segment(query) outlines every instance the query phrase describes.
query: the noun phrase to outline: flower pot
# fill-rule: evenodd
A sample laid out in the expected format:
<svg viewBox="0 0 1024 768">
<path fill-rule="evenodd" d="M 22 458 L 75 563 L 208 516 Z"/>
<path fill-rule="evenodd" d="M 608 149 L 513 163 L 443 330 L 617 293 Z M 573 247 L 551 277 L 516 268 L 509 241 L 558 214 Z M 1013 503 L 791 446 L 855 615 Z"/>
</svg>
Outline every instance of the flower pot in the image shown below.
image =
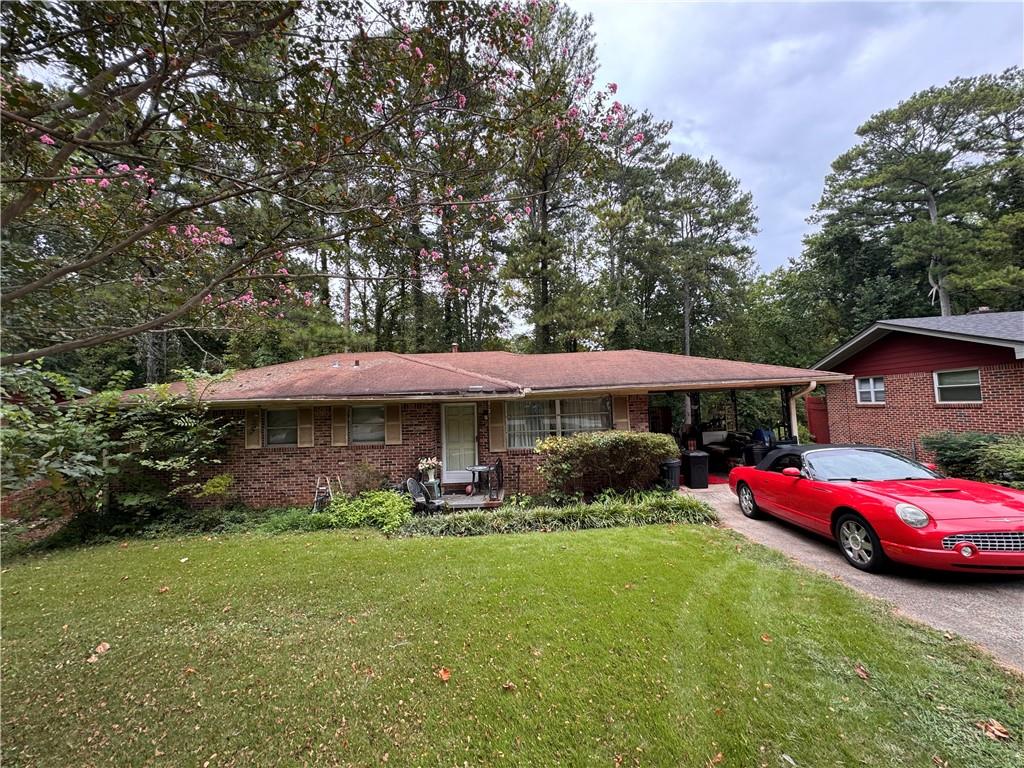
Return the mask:
<svg viewBox="0 0 1024 768">
<path fill-rule="evenodd" d="M 435 481 L 435 469 L 426 469 L 427 476 L 427 480 L 431 483 Z"/>
</svg>

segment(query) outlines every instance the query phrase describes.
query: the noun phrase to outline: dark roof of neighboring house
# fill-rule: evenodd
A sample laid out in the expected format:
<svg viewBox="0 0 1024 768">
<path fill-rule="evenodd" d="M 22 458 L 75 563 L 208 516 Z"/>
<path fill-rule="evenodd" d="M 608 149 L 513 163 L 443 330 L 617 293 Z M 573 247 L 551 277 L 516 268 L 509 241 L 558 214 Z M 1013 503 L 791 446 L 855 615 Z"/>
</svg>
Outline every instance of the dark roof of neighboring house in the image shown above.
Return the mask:
<svg viewBox="0 0 1024 768">
<path fill-rule="evenodd" d="M 317 401 L 371 399 L 443 399 L 449 397 L 522 397 L 531 393 L 560 392 L 746 388 L 805 385 L 811 381 L 834 382 L 851 378 L 844 374 L 780 366 L 631 350 L 528 355 L 497 351 L 403 354 L 387 352 L 335 354 L 235 372 L 227 380 L 210 385 L 203 393 L 204 399 L 220 403 L 279 401 Z M 172 391 L 185 392 L 184 383 L 171 384 Z"/>
<path fill-rule="evenodd" d="M 850 339 L 836 347 L 815 364 L 815 368 L 828 369 L 846 360 L 892 332 L 902 332 L 1013 348 L 1017 359 L 1024 359 L 1024 311 L 1010 312 L 980 312 L 972 314 L 938 317 L 902 318 L 879 321 Z"/>
</svg>

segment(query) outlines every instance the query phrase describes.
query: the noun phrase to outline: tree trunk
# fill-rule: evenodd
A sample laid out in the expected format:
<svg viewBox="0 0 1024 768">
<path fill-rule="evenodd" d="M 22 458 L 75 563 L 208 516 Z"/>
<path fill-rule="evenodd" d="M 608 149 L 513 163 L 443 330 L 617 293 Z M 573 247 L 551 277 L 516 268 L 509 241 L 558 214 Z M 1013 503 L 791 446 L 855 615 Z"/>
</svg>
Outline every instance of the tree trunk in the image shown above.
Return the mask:
<svg viewBox="0 0 1024 768">
<path fill-rule="evenodd" d="M 938 297 L 941 316 L 952 316 L 951 302 L 943 271 L 943 265 L 940 255 L 932 253 L 927 274 L 928 281 L 932 289 L 932 293 Z M 932 227 L 938 225 L 937 203 L 934 196 L 930 190 L 926 190 L 929 218 Z"/>
<path fill-rule="evenodd" d="M 549 262 L 548 255 L 548 197 L 545 189 L 538 198 L 540 230 L 540 241 L 541 255 L 539 269 L 539 294 L 536 308 L 545 316 L 550 300 L 550 284 L 548 274 Z M 550 323 L 546 318 L 544 321 L 536 324 L 536 340 L 539 352 L 546 352 L 550 350 L 552 336 Z"/>
</svg>

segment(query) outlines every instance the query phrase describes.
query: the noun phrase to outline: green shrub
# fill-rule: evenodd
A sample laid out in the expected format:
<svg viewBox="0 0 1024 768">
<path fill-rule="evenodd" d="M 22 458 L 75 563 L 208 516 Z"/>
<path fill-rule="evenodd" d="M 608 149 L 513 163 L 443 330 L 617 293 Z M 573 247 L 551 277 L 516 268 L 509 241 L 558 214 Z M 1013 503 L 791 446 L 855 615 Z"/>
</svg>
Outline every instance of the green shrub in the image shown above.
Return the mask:
<svg viewBox="0 0 1024 768">
<path fill-rule="evenodd" d="M 648 492 L 630 497 L 607 498 L 600 502 L 588 504 L 581 503 L 558 507 L 501 507 L 492 511 L 476 510 L 444 515 L 413 517 L 403 527 L 399 533 L 412 536 L 466 536 L 515 532 L 573 530 L 676 523 L 713 524 L 718 521 L 714 510 L 704 502 L 693 497 L 667 492 Z"/>
<path fill-rule="evenodd" d="M 977 467 L 979 478 L 988 482 L 998 483 L 1019 489 L 1024 490 L 1024 435 L 1015 435 L 1000 439 L 979 449 Z"/>
<path fill-rule="evenodd" d="M 976 480 L 981 479 L 981 471 L 979 465 L 982 459 L 982 452 L 988 446 L 1000 440 L 998 435 L 973 432 L 944 432 L 922 436 L 922 445 L 935 454 L 935 462 L 943 473 L 953 477 Z"/>
<path fill-rule="evenodd" d="M 605 432 L 583 433 L 567 437 L 552 437 L 538 442 L 536 451 L 544 457 L 539 469 L 554 498 L 591 495 L 602 490 L 628 491 L 650 488 L 659 475 L 661 462 L 678 457 L 679 451 L 674 439 L 670 435 L 614 430 Z"/>
<path fill-rule="evenodd" d="M 337 496 L 333 499 L 329 507 L 329 513 L 336 519 L 337 527 L 363 527 L 370 526 L 378 528 L 387 534 L 393 533 L 404 525 L 412 516 L 412 501 L 410 497 L 394 491 L 381 490 L 365 492 L 355 497 Z"/>
</svg>

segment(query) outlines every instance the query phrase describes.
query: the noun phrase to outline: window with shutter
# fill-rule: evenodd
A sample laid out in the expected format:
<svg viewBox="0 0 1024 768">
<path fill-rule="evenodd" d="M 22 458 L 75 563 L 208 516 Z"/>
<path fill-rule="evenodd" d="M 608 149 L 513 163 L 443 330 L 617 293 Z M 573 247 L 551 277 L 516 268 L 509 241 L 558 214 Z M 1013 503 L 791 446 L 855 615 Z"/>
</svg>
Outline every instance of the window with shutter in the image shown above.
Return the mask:
<svg viewBox="0 0 1024 768">
<path fill-rule="evenodd" d="M 489 408 L 489 448 L 491 452 L 507 452 L 506 412 L 506 404 L 502 401 L 491 401 Z"/>
<path fill-rule="evenodd" d="M 628 396 L 614 396 L 612 399 L 614 429 L 625 431 L 629 431 L 630 427 L 628 407 Z"/>
<path fill-rule="evenodd" d="M 334 406 L 332 409 L 332 446 L 348 446 L 348 406 Z"/>
<path fill-rule="evenodd" d="M 259 409 L 248 409 L 245 414 L 245 449 L 256 449 L 262 447 L 262 436 L 261 415 Z"/>
<path fill-rule="evenodd" d="M 385 439 L 384 441 L 386 445 L 398 445 L 402 443 L 402 434 L 401 405 L 386 405 L 385 412 Z"/>
<path fill-rule="evenodd" d="M 297 445 L 300 447 L 312 447 L 314 444 L 314 429 L 313 408 L 302 408 L 297 411 L 298 416 L 297 421 L 298 426 L 297 433 Z"/>
</svg>

